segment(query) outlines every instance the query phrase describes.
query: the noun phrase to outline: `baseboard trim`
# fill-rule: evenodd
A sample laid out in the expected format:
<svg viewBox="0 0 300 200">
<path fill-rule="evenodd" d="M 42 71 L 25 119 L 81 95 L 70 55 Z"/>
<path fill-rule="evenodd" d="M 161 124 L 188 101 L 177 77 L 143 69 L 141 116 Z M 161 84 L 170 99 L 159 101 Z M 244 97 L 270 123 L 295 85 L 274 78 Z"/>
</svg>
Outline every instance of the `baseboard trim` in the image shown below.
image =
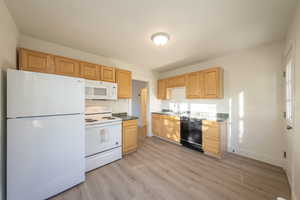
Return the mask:
<svg viewBox="0 0 300 200">
<path fill-rule="evenodd" d="M 268 156 L 260 154 L 256 152 L 252 152 L 244 150 L 244 149 L 229 147 L 229 151 L 239 155 L 253 159 L 267 163 L 273 165 L 283 168 L 283 162 L 284 161 L 273 158 L 272 158 Z M 235 149 L 235 152 L 231 151 L 234 149 Z"/>
</svg>

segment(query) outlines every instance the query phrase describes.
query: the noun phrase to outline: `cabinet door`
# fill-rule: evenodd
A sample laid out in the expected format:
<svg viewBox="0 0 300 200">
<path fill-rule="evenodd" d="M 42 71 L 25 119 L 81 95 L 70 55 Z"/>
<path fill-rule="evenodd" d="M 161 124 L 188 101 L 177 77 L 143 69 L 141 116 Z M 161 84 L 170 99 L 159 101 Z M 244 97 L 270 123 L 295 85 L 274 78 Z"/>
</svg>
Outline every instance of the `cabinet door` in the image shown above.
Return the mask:
<svg viewBox="0 0 300 200">
<path fill-rule="evenodd" d="M 54 73 L 54 67 L 53 56 L 43 53 L 29 50 L 25 49 L 20 49 L 19 52 L 19 69 L 29 71 L 47 73 Z"/>
<path fill-rule="evenodd" d="M 212 68 L 214 69 L 205 70 L 203 71 L 204 77 L 204 97 L 207 98 L 222 98 L 223 96 L 223 70 L 220 68 Z"/>
<path fill-rule="evenodd" d="M 205 153 L 207 153 L 217 156 L 219 156 L 221 152 L 220 149 L 220 143 L 219 141 L 209 140 L 204 140 L 203 143 L 203 149 Z"/>
<path fill-rule="evenodd" d="M 161 128 L 161 124 L 160 115 L 156 114 L 152 114 L 152 131 L 155 136 L 159 136 L 161 131 L 160 132 Z"/>
<path fill-rule="evenodd" d="M 168 139 L 174 142 L 180 142 L 180 120 L 175 117 L 170 117 L 172 116 L 168 117 L 168 122 L 167 135 L 167 139 Z"/>
<path fill-rule="evenodd" d="M 126 126 L 123 125 L 123 152 L 124 154 L 132 152 L 136 150 L 138 145 L 138 140 L 137 142 L 138 137 L 137 124 L 136 125 L 132 125 Z"/>
<path fill-rule="evenodd" d="M 203 131 L 203 137 L 208 140 L 211 140 L 220 141 L 220 128 L 219 123 L 214 121 L 204 120 L 203 123 L 202 127 Z"/>
<path fill-rule="evenodd" d="M 169 99 L 171 94 L 170 95 L 170 91 L 167 87 L 167 79 L 161 79 L 163 80 L 158 80 L 157 89 L 157 98 L 160 99 L 164 100 Z"/>
<path fill-rule="evenodd" d="M 99 80 L 100 82 L 101 78 L 101 66 L 94 64 L 83 62 L 81 62 L 80 65 L 80 73 L 81 77 L 86 79 L 93 80 Z"/>
<path fill-rule="evenodd" d="M 159 99 L 163 99 L 163 91 L 162 87 L 164 87 L 163 84 L 163 80 L 158 80 L 157 83 L 157 98 Z"/>
<path fill-rule="evenodd" d="M 161 127 L 162 125 L 160 137 L 170 140 L 175 140 L 176 136 L 175 135 L 175 121 L 169 116 L 162 116 L 162 122 Z"/>
<path fill-rule="evenodd" d="M 167 88 L 171 88 L 176 87 L 176 78 L 174 77 L 172 78 L 170 78 L 166 79 L 166 82 Z"/>
<path fill-rule="evenodd" d="M 180 121 L 179 119 L 175 119 L 174 121 L 173 119 L 173 126 L 174 126 L 172 134 L 171 140 L 178 143 L 180 142 Z"/>
<path fill-rule="evenodd" d="M 218 122 L 206 120 L 203 120 L 202 128 L 203 134 L 203 151 L 217 156 L 221 153 L 221 149 L 220 130 L 220 126 Z"/>
<path fill-rule="evenodd" d="M 185 87 L 186 85 L 186 75 L 180 75 L 182 76 L 177 76 L 176 79 L 175 83 L 176 87 Z"/>
<path fill-rule="evenodd" d="M 72 59 L 56 56 L 54 57 L 55 65 L 55 73 L 61 75 L 76 77 L 80 77 L 80 72 L 79 67 L 80 69 L 80 65 L 79 61 L 74 60 Z"/>
<path fill-rule="evenodd" d="M 167 88 L 183 87 L 185 86 L 185 75 L 180 75 L 182 76 L 178 76 L 166 79 L 167 81 Z"/>
<path fill-rule="evenodd" d="M 113 67 L 102 66 L 101 71 L 101 80 L 103 81 L 112 82 L 116 82 L 115 75 L 115 68 Z"/>
<path fill-rule="evenodd" d="M 200 73 L 198 72 L 192 72 L 194 73 L 190 73 L 187 75 L 187 79 L 186 84 L 187 82 L 186 89 L 186 97 L 189 98 L 200 98 Z"/>
<path fill-rule="evenodd" d="M 125 70 L 117 69 L 116 74 L 116 78 L 118 86 L 118 98 L 131 98 L 132 96 L 132 73 L 129 71 Z"/>
<path fill-rule="evenodd" d="M 167 116 L 162 116 L 161 123 L 161 127 L 162 125 L 161 131 L 159 136 L 163 138 L 167 139 L 169 138 L 171 134 L 170 133 L 170 125 L 171 127 L 170 121 Z"/>
</svg>

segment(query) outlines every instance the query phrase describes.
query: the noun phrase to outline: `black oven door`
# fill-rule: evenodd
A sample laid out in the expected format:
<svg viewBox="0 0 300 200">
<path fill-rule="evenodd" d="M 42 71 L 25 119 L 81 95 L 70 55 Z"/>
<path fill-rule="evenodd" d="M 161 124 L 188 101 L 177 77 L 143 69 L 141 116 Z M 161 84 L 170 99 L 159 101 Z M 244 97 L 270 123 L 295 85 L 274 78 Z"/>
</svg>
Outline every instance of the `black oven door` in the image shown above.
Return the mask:
<svg viewBox="0 0 300 200">
<path fill-rule="evenodd" d="M 180 121 L 181 127 L 180 131 L 181 139 L 181 144 L 187 147 L 197 150 L 202 151 L 202 120 L 200 119 L 191 118 L 187 117 L 181 117 Z"/>
</svg>

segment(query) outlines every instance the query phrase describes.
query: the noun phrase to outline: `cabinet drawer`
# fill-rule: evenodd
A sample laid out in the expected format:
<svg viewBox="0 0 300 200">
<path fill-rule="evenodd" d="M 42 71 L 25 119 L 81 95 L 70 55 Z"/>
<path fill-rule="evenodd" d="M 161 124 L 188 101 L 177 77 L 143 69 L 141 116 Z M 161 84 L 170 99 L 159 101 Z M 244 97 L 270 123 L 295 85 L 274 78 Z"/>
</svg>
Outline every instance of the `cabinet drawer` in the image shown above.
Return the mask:
<svg viewBox="0 0 300 200">
<path fill-rule="evenodd" d="M 119 147 L 117 148 L 97 154 L 94 155 L 86 158 L 86 163 L 85 161 L 86 167 L 86 172 L 87 172 L 105 165 L 114 161 L 122 158 L 122 152 L 121 147 Z"/>
<path fill-rule="evenodd" d="M 137 120 L 126 120 L 128 121 L 123 121 L 123 126 L 137 126 Z"/>
</svg>

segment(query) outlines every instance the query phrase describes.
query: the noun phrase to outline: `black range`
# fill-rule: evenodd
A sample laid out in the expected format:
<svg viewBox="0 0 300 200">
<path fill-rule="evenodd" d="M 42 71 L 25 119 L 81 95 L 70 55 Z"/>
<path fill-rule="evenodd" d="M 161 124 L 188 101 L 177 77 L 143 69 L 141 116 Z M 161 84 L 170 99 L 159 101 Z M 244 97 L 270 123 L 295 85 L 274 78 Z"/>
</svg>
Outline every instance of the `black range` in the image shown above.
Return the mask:
<svg viewBox="0 0 300 200">
<path fill-rule="evenodd" d="M 180 143 L 184 146 L 198 151 L 203 152 L 202 147 L 202 121 L 203 119 L 187 117 L 188 116 L 181 116 L 180 119 L 180 137 L 181 135 Z"/>
</svg>

